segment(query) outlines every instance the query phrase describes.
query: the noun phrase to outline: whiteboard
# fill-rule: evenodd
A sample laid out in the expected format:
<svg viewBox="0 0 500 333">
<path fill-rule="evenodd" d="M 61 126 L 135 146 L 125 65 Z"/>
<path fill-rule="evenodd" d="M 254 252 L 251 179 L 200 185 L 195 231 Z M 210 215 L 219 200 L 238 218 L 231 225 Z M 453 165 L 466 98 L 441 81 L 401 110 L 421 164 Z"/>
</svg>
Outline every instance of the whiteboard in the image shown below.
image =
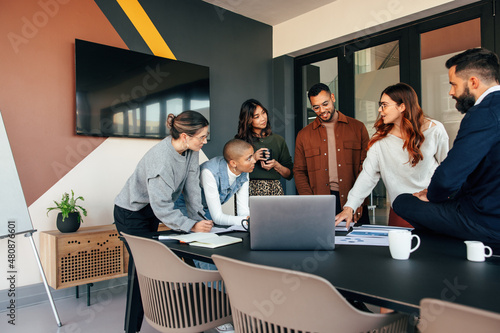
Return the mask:
<svg viewBox="0 0 500 333">
<path fill-rule="evenodd" d="M 33 230 L 32 224 L 19 178 L 7 135 L 1 112 L 0 113 L 0 238 L 8 236 L 13 233 L 13 229 L 15 229 L 14 233 L 18 234 Z"/>
</svg>

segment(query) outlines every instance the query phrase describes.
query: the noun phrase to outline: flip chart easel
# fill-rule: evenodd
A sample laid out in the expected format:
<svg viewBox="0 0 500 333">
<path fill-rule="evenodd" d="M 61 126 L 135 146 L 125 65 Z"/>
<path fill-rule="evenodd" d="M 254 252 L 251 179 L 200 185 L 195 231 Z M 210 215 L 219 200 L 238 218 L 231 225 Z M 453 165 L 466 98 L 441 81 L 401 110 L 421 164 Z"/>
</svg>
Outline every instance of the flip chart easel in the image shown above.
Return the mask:
<svg viewBox="0 0 500 333">
<path fill-rule="evenodd" d="M 15 249 L 15 236 L 23 234 L 29 238 L 42 278 L 58 327 L 62 327 L 43 269 L 38 252 L 33 239 L 33 233 L 37 231 L 33 229 L 32 222 L 30 217 L 11 149 L 2 116 L 0 111 L 0 210 L 0 239 L 6 238 L 10 239 L 8 245 Z M 17 267 L 14 260 L 8 269 L 9 274 L 17 274 Z M 15 255 L 11 258 L 15 259 Z"/>
</svg>

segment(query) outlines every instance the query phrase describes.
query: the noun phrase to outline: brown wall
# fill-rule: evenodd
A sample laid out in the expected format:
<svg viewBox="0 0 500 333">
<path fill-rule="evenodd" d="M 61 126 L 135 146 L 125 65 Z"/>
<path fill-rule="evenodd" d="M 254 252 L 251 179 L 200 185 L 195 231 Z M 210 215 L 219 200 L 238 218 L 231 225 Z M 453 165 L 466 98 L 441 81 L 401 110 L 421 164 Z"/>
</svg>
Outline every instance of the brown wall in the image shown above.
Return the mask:
<svg viewBox="0 0 500 333">
<path fill-rule="evenodd" d="M 481 46 L 480 18 L 472 20 L 428 32 L 421 35 L 421 59 L 427 59 L 455 52 L 459 52 L 467 49 Z M 460 36 L 460 38 L 454 38 L 454 36 Z"/>
<path fill-rule="evenodd" d="M 103 138 L 78 137 L 74 133 L 75 109 L 74 74 L 74 39 L 77 38 L 118 47 L 126 48 L 125 44 L 93 0 L 64 0 L 16 1 L 0 0 L 0 26 L 0 107 L 28 206 L 32 203 L 101 143 Z"/>
</svg>

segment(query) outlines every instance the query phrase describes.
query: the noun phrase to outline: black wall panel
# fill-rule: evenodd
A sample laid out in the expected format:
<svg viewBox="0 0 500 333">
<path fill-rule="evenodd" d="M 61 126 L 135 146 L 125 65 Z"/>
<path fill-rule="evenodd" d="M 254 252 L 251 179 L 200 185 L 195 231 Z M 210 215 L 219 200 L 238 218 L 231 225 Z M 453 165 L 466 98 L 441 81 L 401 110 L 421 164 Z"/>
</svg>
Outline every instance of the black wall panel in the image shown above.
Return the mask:
<svg viewBox="0 0 500 333">
<path fill-rule="evenodd" d="M 209 158 L 222 154 L 223 145 L 236 134 L 240 107 L 244 100 L 251 98 L 259 99 L 270 111 L 272 107 L 272 27 L 198 0 L 142 0 L 140 3 L 177 59 L 210 67 L 211 111 L 210 121 L 211 127 L 211 141 L 202 149 Z M 108 19 L 131 50 L 147 53 L 152 53 L 148 47 L 117 3 L 103 0 L 95 0 Z"/>
</svg>

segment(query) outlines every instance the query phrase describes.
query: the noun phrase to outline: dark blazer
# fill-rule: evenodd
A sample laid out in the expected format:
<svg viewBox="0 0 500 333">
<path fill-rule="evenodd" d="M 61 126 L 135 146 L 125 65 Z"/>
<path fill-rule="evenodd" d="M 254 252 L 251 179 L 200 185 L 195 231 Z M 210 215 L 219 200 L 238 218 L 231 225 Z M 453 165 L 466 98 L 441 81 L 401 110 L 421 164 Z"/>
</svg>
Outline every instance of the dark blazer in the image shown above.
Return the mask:
<svg viewBox="0 0 500 333">
<path fill-rule="evenodd" d="M 475 222 L 491 229 L 500 230 L 500 90 L 489 94 L 477 105 L 469 109 L 462 121 L 452 148 L 449 152 L 447 157 L 436 170 L 429 184 L 427 198 L 432 202 L 442 202 L 452 198 L 459 201 L 461 209 L 466 216 Z"/>
</svg>

